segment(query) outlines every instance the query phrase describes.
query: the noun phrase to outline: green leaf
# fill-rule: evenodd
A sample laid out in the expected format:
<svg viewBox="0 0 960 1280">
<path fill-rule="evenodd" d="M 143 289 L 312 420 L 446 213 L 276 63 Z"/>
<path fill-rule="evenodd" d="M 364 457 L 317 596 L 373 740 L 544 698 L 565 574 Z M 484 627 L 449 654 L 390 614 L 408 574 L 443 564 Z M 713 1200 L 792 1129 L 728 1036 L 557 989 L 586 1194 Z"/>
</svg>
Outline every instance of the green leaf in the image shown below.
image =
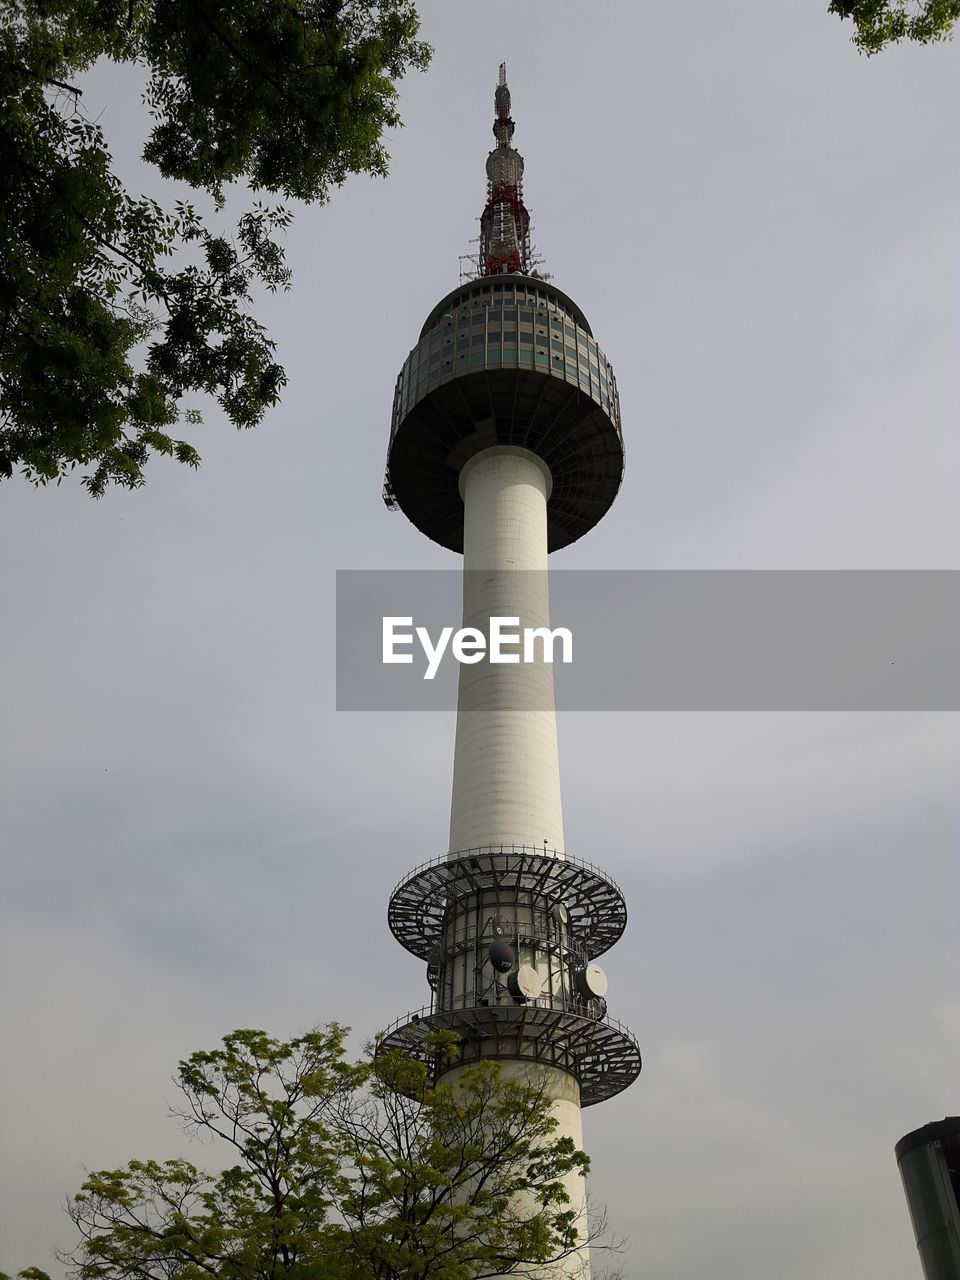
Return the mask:
<svg viewBox="0 0 960 1280">
<path fill-rule="evenodd" d="M 321 201 L 352 172 L 385 173 L 382 131 L 396 120 L 396 81 L 407 69 L 426 67 L 430 51 L 418 38 L 417 12 L 408 0 L 260 0 L 255 4 L 208 0 L 13 0 L 0 20 L 2 202 L 0 236 L 0 478 L 20 473 L 36 485 L 57 482 L 79 465 L 88 491 L 98 497 L 110 485 L 141 486 L 149 458 L 159 453 L 196 468 L 200 454 L 187 441 L 173 442 L 166 428 L 178 421 L 199 422 L 180 402 L 199 392 L 209 394 L 238 429 L 256 426 L 278 401 L 287 379 L 269 336 L 248 310 L 257 291 L 289 289 L 291 279 L 278 238 L 293 216 L 284 204 L 242 212 L 233 228 L 224 225 L 225 185 L 236 181 L 301 199 Z M 146 68 L 145 102 L 154 124 L 144 154 L 164 174 L 212 193 L 218 213 L 204 221 L 189 202 L 177 199 L 168 213 L 157 200 L 129 195 L 118 178 L 95 115 L 59 87 L 103 56 Z"/>
</svg>

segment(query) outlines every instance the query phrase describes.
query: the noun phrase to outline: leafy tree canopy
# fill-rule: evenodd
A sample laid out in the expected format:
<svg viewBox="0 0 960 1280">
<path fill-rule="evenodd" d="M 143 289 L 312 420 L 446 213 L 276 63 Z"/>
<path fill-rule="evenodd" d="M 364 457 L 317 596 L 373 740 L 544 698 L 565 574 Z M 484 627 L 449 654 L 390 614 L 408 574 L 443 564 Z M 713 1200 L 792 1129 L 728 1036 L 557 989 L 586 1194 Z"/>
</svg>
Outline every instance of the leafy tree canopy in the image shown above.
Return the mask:
<svg viewBox="0 0 960 1280">
<path fill-rule="evenodd" d="M 386 174 L 383 129 L 398 124 L 396 80 L 410 67 L 425 68 L 431 50 L 417 39 L 418 20 L 412 0 L 6 0 L 0 23 L 0 478 L 20 470 L 37 483 L 52 481 L 81 465 L 87 489 L 97 496 L 111 483 L 138 487 L 150 452 L 166 454 L 195 467 L 200 459 L 192 443 L 176 436 L 178 424 L 200 419 L 180 404 L 189 393 L 209 393 L 238 428 L 255 425 L 278 398 L 286 376 L 274 358 L 274 344 L 249 310 L 252 288 L 286 289 L 290 278 L 276 236 L 291 220 L 285 205 L 258 203 L 241 215 L 231 236 L 215 230 L 185 201 L 168 208 L 128 192 L 114 172 L 104 136 L 71 81 L 101 57 L 146 68 L 145 98 L 153 123 L 143 156 L 165 175 L 208 193 L 222 211 L 226 184 L 237 180 L 282 197 L 322 203 L 350 173 Z"/>
<path fill-rule="evenodd" d="M 575 1263 L 584 1238 L 563 1181 L 586 1171 L 588 1160 L 567 1137 L 557 1138 L 549 1100 L 537 1078 L 507 1078 L 495 1061 L 460 1068 L 453 1083 L 429 1087 L 423 1063 L 393 1052 L 348 1063 L 344 1053 L 344 1030 L 335 1024 L 282 1043 L 259 1031 L 235 1031 L 211 1052 L 198 1052 L 179 1064 L 177 1079 L 185 1102 L 175 1113 L 191 1132 L 217 1139 L 226 1156 L 220 1172 L 205 1172 L 188 1160 L 133 1160 L 123 1169 L 90 1173 L 68 1209 L 83 1238 L 76 1250 L 61 1257 L 77 1280 L 333 1280 L 475 1280 L 522 1271 L 534 1280 L 541 1264 L 564 1257 Z M 448 1033 L 432 1038 L 435 1052 L 456 1054 L 456 1038 Z"/>
<path fill-rule="evenodd" d="M 828 10 L 844 19 L 851 18 L 855 28 L 854 41 L 861 51 L 870 55 L 880 51 L 888 45 L 905 39 L 923 43 L 932 43 L 949 37 L 960 15 L 960 0 L 831 0 Z"/>
</svg>

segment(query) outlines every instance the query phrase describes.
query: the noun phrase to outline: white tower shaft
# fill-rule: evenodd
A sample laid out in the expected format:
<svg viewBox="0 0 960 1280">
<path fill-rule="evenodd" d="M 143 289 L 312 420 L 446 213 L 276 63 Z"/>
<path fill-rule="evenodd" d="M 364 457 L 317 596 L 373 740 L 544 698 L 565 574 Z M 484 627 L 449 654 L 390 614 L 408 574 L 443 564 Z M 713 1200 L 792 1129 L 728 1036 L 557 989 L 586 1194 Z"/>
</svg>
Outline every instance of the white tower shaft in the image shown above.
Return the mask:
<svg viewBox="0 0 960 1280">
<path fill-rule="evenodd" d="M 454 858 L 472 848 L 524 845 L 562 855 L 564 845 L 552 667 L 544 662 L 483 664 L 461 666 L 455 753 L 449 856 Z M 547 567 L 547 505 L 552 483 L 548 467 L 535 454 L 515 446 L 497 446 L 477 454 L 461 471 L 460 486 L 464 504 L 464 624 L 488 634 L 490 617 L 518 618 L 520 629 L 550 627 Z M 554 1100 L 555 1137 L 570 1137 L 578 1150 L 583 1144 L 579 1085 L 573 1076 L 552 1066 L 505 1060 L 504 1072 L 541 1082 Z M 586 1249 L 537 1272 L 561 1280 L 589 1280 L 589 1261 Z M 585 1184 L 580 1174 L 567 1177 L 568 1206 L 579 1214 L 581 1240 L 587 1237 Z"/>
<path fill-rule="evenodd" d="M 450 854 L 477 847 L 505 844 L 562 850 L 564 845 L 552 667 L 543 662 L 522 663 L 522 652 L 516 650 L 517 663 L 461 665 L 450 832 Z M 537 456 L 520 448 L 499 445 L 477 455 L 462 469 L 460 483 L 464 504 L 464 627 L 476 627 L 487 635 L 490 617 L 519 618 L 519 628 L 550 628 L 547 565 L 547 502 L 551 485 L 549 470 Z"/>
</svg>

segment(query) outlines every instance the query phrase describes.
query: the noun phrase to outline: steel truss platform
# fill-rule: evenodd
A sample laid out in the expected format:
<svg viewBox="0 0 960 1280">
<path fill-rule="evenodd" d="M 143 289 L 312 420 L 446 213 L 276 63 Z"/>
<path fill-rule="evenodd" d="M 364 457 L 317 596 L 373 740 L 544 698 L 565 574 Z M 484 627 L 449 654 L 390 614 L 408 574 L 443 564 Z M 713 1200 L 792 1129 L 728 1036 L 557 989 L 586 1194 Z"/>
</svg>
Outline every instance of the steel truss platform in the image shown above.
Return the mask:
<svg viewBox="0 0 960 1280">
<path fill-rule="evenodd" d="M 410 953 L 433 964 L 441 944 L 444 922 L 450 906 L 456 899 L 494 889 L 507 897 L 512 893 L 531 894 L 568 908 L 570 934 L 591 960 L 610 950 L 625 930 L 627 913 L 624 897 L 618 885 L 595 866 L 557 851 L 535 846 L 497 845 L 443 855 L 419 866 L 397 885 L 390 897 L 387 922 L 395 938 Z"/>
<path fill-rule="evenodd" d="M 579 1081 L 581 1106 L 586 1107 L 606 1100 L 627 1088 L 640 1074 L 642 1063 L 639 1046 L 631 1031 L 610 1017 L 589 1017 L 539 1002 L 517 1007 L 478 1007 L 441 1013 L 428 1007 L 397 1021 L 377 1038 L 377 1053 L 396 1050 L 425 1063 L 432 1083 L 453 1067 L 485 1059 L 518 1060 L 554 1067 L 573 1075 Z M 434 1032 L 453 1031 L 460 1037 L 460 1054 L 455 1064 L 440 1055 L 428 1039 Z"/>
</svg>

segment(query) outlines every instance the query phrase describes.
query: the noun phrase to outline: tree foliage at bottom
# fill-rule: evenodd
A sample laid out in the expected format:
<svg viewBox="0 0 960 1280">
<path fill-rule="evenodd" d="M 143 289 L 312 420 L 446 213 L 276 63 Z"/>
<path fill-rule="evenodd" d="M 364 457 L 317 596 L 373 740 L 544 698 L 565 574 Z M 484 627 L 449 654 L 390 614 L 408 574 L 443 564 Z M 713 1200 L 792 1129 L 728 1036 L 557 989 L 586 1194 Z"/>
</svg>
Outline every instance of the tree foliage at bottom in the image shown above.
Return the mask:
<svg viewBox="0 0 960 1280">
<path fill-rule="evenodd" d="M 179 1065 L 177 1080 L 185 1102 L 173 1113 L 193 1132 L 218 1141 L 228 1158 L 220 1172 L 205 1172 L 189 1160 L 134 1160 L 121 1170 L 91 1172 L 67 1208 L 82 1237 L 75 1251 L 60 1256 L 77 1280 L 332 1280 L 468 1280 L 519 1273 L 535 1278 L 549 1262 L 565 1258 L 573 1276 L 584 1253 L 585 1232 L 564 1183 L 586 1173 L 589 1159 L 566 1137 L 556 1137 L 550 1099 L 538 1077 L 508 1077 L 495 1061 L 463 1066 L 447 1082 L 431 1087 L 423 1063 L 392 1051 L 351 1064 L 344 1054 L 344 1029 L 333 1024 L 285 1042 L 251 1030 L 234 1031 L 213 1051 L 195 1053 Z M 435 1052 L 457 1058 L 456 1040 L 447 1033 L 435 1039 Z"/>
</svg>

